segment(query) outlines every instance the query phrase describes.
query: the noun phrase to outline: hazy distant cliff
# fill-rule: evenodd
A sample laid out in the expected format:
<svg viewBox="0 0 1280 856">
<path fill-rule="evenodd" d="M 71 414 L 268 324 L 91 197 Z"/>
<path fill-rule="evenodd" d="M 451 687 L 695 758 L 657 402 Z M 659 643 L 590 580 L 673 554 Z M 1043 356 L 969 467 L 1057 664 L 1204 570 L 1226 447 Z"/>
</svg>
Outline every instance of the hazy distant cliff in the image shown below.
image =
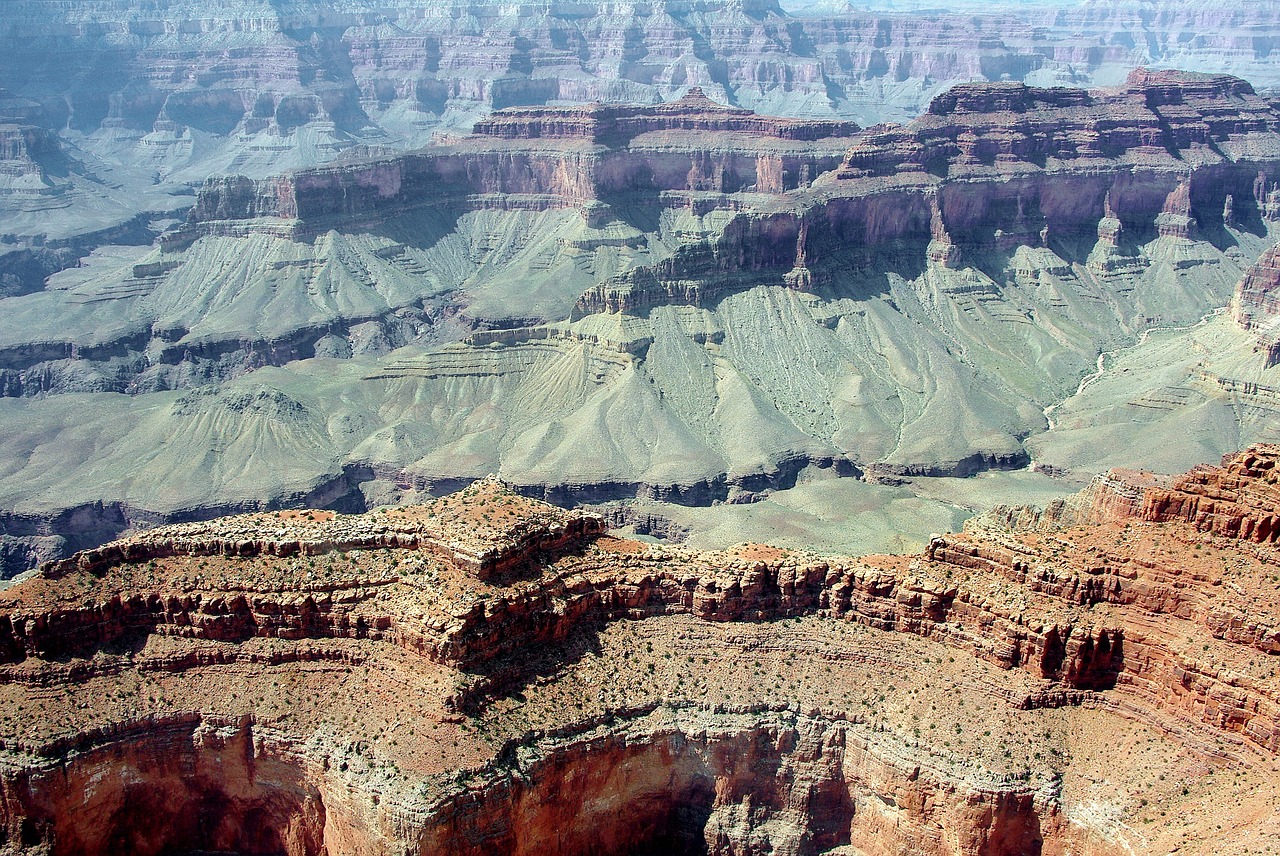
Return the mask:
<svg viewBox="0 0 1280 856">
<path fill-rule="evenodd" d="M 832 13 L 822 17 L 791 18 L 775 0 L 701 0 L 697 2 L 570 3 L 551 0 L 522 4 L 517 17 L 503 3 L 365 0 L 340 5 L 258 0 L 170 0 L 161 4 L 68 2 L 57 4 L 9 0 L 0 40 L 6 56 L 0 86 L 39 102 L 46 127 L 93 135 L 109 132 L 113 148 L 125 141 L 160 172 L 189 178 L 192 170 L 264 173 L 324 159 L 354 142 L 401 146 L 424 142 L 433 127 L 466 125 L 489 109 L 561 101 L 657 102 L 697 83 L 717 98 L 776 115 L 841 116 L 864 122 L 910 118 L 951 81 L 1009 79 L 1068 83 L 1112 82 L 1134 66 L 1152 63 L 1207 70 L 1231 70 L 1264 85 L 1280 82 L 1272 57 L 1280 12 L 1261 3 L 1173 4 L 1155 17 L 1119 0 L 1056 9 L 1032 6 L 1013 14 Z"/>
</svg>

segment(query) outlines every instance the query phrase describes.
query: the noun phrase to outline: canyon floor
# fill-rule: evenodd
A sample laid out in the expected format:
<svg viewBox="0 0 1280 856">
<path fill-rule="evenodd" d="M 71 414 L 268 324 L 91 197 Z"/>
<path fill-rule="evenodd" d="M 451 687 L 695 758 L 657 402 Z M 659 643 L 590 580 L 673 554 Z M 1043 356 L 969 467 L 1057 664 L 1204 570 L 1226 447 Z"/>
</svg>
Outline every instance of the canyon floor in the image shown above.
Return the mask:
<svg viewBox="0 0 1280 856">
<path fill-rule="evenodd" d="M 968 854 L 1273 853 L 1280 833 L 1280 656 L 1279 448 L 1263 446 L 1176 478 L 1118 469 L 1048 509 L 1001 507 L 972 521 L 963 534 L 933 536 L 924 553 L 843 558 L 759 544 L 705 552 L 620 538 L 596 515 L 529 500 L 488 478 L 439 501 L 351 516 L 319 511 L 263 513 L 160 528 L 53 563 L 0 596 L 1 839 L 6 853 L 715 853 Z"/>
</svg>

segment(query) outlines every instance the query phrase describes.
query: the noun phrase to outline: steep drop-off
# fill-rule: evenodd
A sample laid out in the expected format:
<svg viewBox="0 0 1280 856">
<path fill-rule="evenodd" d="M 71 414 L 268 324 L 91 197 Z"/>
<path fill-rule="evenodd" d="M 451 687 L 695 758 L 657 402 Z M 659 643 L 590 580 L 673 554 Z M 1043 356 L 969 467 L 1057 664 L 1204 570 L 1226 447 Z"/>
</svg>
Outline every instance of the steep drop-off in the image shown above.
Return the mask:
<svg viewBox="0 0 1280 856">
<path fill-rule="evenodd" d="M 69 509 L 84 509 L 96 533 L 143 522 L 307 502 L 354 510 L 494 472 L 532 492 L 565 504 L 646 497 L 691 504 L 752 499 L 815 471 L 887 481 L 1025 467 L 1033 456 L 1058 471 L 1096 472 L 1092 463 L 1051 449 L 1058 433 L 1087 450 L 1103 449 L 1088 432 L 1132 418 L 1125 410 L 1078 418 L 1063 404 L 1100 356 L 1162 327 L 1188 325 L 1225 304 L 1272 239 L 1280 165 L 1280 114 L 1239 78 L 1140 70 L 1118 88 L 1088 91 L 1002 83 L 954 87 L 911 124 L 856 131 L 849 123 L 768 118 L 717 104 L 696 90 L 667 105 L 524 108 L 500 112 L 447 145 L 265 178 L 210 180 L 184 223 L 148 252 L 98 255 L 38 293 L 5 300 L 12 322 L 0 331 L 0 419 L 14 457 L 0 480 L 13 565 L 92 543 L 65 523 Z M 1206 350 L 1196 391 L 1217 421 L 1183 446 L 1130 436 L 1131 459 L 1181 448 L 1169 465 L 1184 467 L 1266 434 L 1270 404 L 1236 405 L 1272 375 L 1243 330 L 1229 345 Z M 1185 407 L 1154 427 L 1162 436 L 1188 435 Z M 1269 310 L 1250 295 L 1240 305 L 1258 327 Z M 1150 391 L 1129 382 L 1126 402 Z"/>
<path fill-rule="evenodd" d="M 190 204 L 190 187 L 216 174 L 266 176 L 287 168 L 315 166 L 354 151 L 401 151 L 428 143 L 437 131 L 463 130 L 495 108 L 582 102 L 656 103 L 701 84 L 719 100 L 779 115 L 852 119 L 863 124 L 913 119 L 938 92 L 959 81 L 1020 80 L 1039 85 L 1110 85 L 1141 64 L 1238 74 L 1263 87 L 1276 85 L 1276 12 L 1270 5 L 1235 0 L 1163 3 L 1159 13 L 1127 0 L 1034 4 L 998 11 L 979 5 L 946 11 L 909 5 L 885 11 L 831 3 L 825 14 L 794 17 L 774 0 L 635 3 L 523 3 L 356 0 L 338 6 L 307 0 L 244 0 L 121 2 L 10 0 L 0 27 L 0 125 L 13 124 L 0 151 L 0 251 L 0 271 L 37 290 L 44 278 L 120 237 L 115 231 L 141 215 L 160 220 Z M 65 242 L 56 255 L 42 251 L 48 241 Z"/>
<path fill-rule="evenodd" d="M 56 564 L 0 596 L 0 678 L 4 847 L 11 853 L 151 853 L 220 849 L 246 853 L 894 853 L 1004 854 L 1241 853 L 1276 833 L 1274 767 L 1280 742 L 1279 619 L 1274 604 L 1280 449 L 1263 446 L 1178 478 L 1114 473 L 1057 511 L 992 515 L 963 535 L 936 536 L 923 556 L 841 559 L 750 544 L 717 554 L 650 546 L 602 533 L 596 520 L 520 498 L 492 479 L 428 505 L 348 518 L 323 512 L 258 515 L 159 529 Z M 478 555 L 505 557 L 496 575 L 471 562 Z"/>
<path fill-rule="evenodd" d="M 10 58 L 0 75 L 0 85 L 43 106 L 47 123 L 107 158 L 138 157 L 163 173 L 184 179 L 237 170 L 261 173 L 317 162 L 355 144 L 421 145 L 434 128 L 464 126 L 489 109 L 563 101 L 657 102 L 694 83 L 747 108 L 787 115 L 836 116 L 869 122 L 912 118 L 944 87 L 958 81 L 1015 79 L 1041 83 L 1114 83 L 1135 66 L 1152 64 L 1238 73 L 1261 85 L 1275 84 L 1275 10 L 1263 3 L 1167 3 L 1160 14 L 1121 0 L 999 11 L 986 8 L 947 14 L 934 9 L 895 12 L 832 9 L 828 15 L 792 17 L 774 0 L 638 3 L 564 3 L 547 0 L 511 7 L 500 3 L 361 0 L 336 7 L 314 2 L 270 3 L 265 0 L 167 1 L 159 4 L 67 2 L 56 5 L 16 0 L 8 5 L 2 44 Z"/>
</svg>

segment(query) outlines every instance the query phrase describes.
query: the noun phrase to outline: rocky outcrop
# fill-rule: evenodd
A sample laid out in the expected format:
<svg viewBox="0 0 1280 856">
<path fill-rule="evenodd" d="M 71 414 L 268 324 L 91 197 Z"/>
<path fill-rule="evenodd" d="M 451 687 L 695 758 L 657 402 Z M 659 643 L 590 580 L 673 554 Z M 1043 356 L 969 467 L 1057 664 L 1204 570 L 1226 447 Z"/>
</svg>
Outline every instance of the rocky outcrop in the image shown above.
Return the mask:
<svg viewBox="0 0 1280 856">
<path fill-rule="evenodd" d="M 83 760 L 69 778 L 34 777 L 18 798 L 27 804 L 4 818 L 33 846 L 50 845 L 56 853 L 160 852 L 164 849 L 218 847 L 253 854 L 387 853 L 411 836 L 412 852 L 610 854 L 638 852 L 815 853 L 856 840 L 936 850 L 940 835 L 955 843 L 937 852 L 1013 854 L 1089 840 L 1052 807 L 1052 782 L 987 778 L 959 784 L 931 765 L 896 755 L 870 723 L 815 711 L 654 703 L 502 746 L 490 762 L 455 776 L 433 776 L 416 791 L 388 781 L 373 803 L 348 790 L 376 771 L 358 749 L 338 756 L 332 769 L 307 755 L 273 724 L 189 714 L 131 723 L 82 746 Z M 156 760 L 133 776 L 126 800 L 109 784 L 80 806 L 91 771 L 109 776 L 150 754 Z M 887 803 L 895 809 L 891 820 L 875 809 Z M 62 813 L 77 805 L 78 820 Z"/>
<path fill-rule="evenodd" d="M 915 170 L 942 174 L 965 173 L 981 166 L 1014 169 L 1014 164 L 1060 171 L 1074 161 L 1135 158 L 1157 166 L 1165 162 L 1161 155 L 1181 151 L 1200 161 L 1196 148 L 1235 138 L 1232 150 L 1249 151 L 1260 142 L 1260 153 L 1276 151 L 1263 137 L 1276 131 L 1276 118 L 1269 103 L 1255 94 L 1249 83 L 1233 77 L 1138 69 L 1117 89 L 1088 91 L 1063 88 L 1037 88 L 1018 83 L 960 85 L 934 99 L 919 121 L 900 128 L 879 127 L 850 151 L 840 175 L 847 178 Z"/>
<path fill-rule="evenodd" d="M 1094 494 L 1097 522 L 1027 534 L 992 528 L 935 537 L 923 556 L 833 559 L 750 544 L 721 554 L 652 546 L 611 536 L 589 521 L 517 496 L 492 479 L 431 505 L 350 517 L 324 513 L 260 515 L 161 529 L 55 565 L 0 596 L 0 688 L 21 716 L 0 726 L 5 765 L 0 822 L 15 853 L 159 852 L 175 848 L 256 853 L 389 852 L 408 843 L 417 852 L 563 852 L 818 853 L 835 847 L 908 848 L 940 853 L 1117 852 L 1115 828 L 1075 808 L 1074 763 L 1047 739 L 1060 719 L 1094 714 L 1176 733 L 1185 753 L 1244 772 L 1280 752 L 1280 687 L 1262 659 L 1280 650 L 1280 617 L 1265 597 L 1275 543 L 1240 523 L 1274 513 L 1276 448 L 1261 447 L 1166 482 L 1148 478 L 1129 517 Z M 1001 746 L 1025 733 L 1027 769 L 1013 773 L 977 748 L 1001 720 Z M 478 573 L 473 557 L 503 552 L 513 573 Z M 924 683 L 893 652 L 934 662 Z M 978 683 L 963 692 L 939 652 Z M 1162 799 L 1161 811 L 1195 795 L 1189 786 Z M 47 706 L 40 723 L 26 724 L 27 706 Z M 955 721 L 937 733 L 938 701 Z M 871 680 L 880 697 L 848 695 Z M 777 657 L 777 675 L 762 671 L 761 658 Z M 137 820 L 144 809 L 154 820 L 145 836 Z M 92 685 L 95 697 L 62 691 Z"/>
<path fill-rule="evenodd" d="M 487 581 L 520 569 L 536 556 L 558 553 L 604 531 L 599 516 L 539 504 L 532 512 L 528 503 L 506 493 L 493 476 L 476 482 L 456 498 L 441 500 L 410 512 L 394 511 L 372 516 L 347 516 L 328 511 L 282 512 L 176 525 L 148 531 L 41 566 L 41 572 L 53 579 L 72 572 L 99 572 L 121 562 L 136 563 L 177 556 L 311 556 L 369 548 L 423 549 L 440 555 L 449 563 Z M 484 509 L 491 503 L 495 506 L 492 513 Z M 281 528 L 283 519 L 293 522 Z"/>
<path fill-rule="evenodd" d="M 1137 70 L 1117 89 L 1089 91 L 1008 83 L 961 85 L 935 98 L 925 115 L 904 126 L 877 126 L 857 135 L 838 170 L 818 182 L 820 196 L 789 194 L 787 210 L 746 211 L 741 222 L 706 244 L 680 247 L 672 258 L 601 284 L 583 296 L 577 309 L 584 314 L 713 297 L 737 277 L 771 269 L 776 276 L 796 266 L 806 272 L 806 289 L 824 277 L 822 259 L 837 255 L 873 267 L 879 254 L 906 244 L 928 247 L 922 255 L 932 264 L 955 268 L 964 257 L 1021 246 L 1062 248 L 1088 236 L 1099 241 L 1088 266 L 1103 274 L 1140 268 L 1147 262 L 1132 249 L 1136 241 L 1189 239 L 1197 225 L 1222 229 L 1228 197 L 1236 223 L 1274 219 L 1265 192 L 1280 177 L 1280 115 L 1244 81 L 1232 77 Z"/>
<path fill-rule="evenodd" d="M 45 129 L 28 125 L 0 124 L 0 175 L 10 179 L 32 177 L 39 181 L 46 179 L 46 170 L 56 167 L 59 161 L 65 162 L 65 158 L 55 137 Z"/>
<path fill-rule="evenodd" d="M 1234 318 L 1244 328 L 1254 332 L 1267 355 L 1266 364 L 1270 367 L 1280 363 L 1280 245 L 1276 245 L 1263 254 L 1256 264 L 1248 270 L 1237 287 L 1232 306 Z"/>
<path fill-rule="evenodd" d="M 1084 496 L 1087 501 L 1082 518 L 1094 521 L 1120 521 L 1131 520 L 1155 523 L 1185 522 L 1204 533 L 1270 545 L 1280 539 L 1280 469 L 1280 446 L 1259 445 L 1237 455 L 1227 456 L 1220 467 L 1202 465 L 1181 476 L 1170 478 L 1143 472 L 1115 470 L 1096 480 Z"/>
<path fill-rule="evenodd" d="M 654 106 L 615 106 L 595 104 L 577 108 L 510 108 L 498 111 L 473 125 L 473 133 L 480 136 L 507 139 L 531 140 L 537 138 L 582 139 L 604 144 L 630 140 L 642 134 L 677 131 L 748 134 L 785 140 L 808 141 L 851 136 L 859 129 L 854 122 L 789 119 L 757 115 L 750 110 L 728 107 L 709 98 L 700 86 L 691 86 L 680 99 Z"/>
<path fill-rule="evenodd" d="M 670 191 L 754 192 L 780 195 L 833 168 L 857 128 L 854 123 L 767 117 L 714 103 L 696 87 L 679 100 L 653 107 L 526 108 L 502 110 L 476 125 L 474 137 L 394 158 L 297 172 L 259 182 L 240 176 L 215 178 L 207 182 L 189 215 L 187 228 L 167 238 L 168 246 L 179 246 L 202 234 L 243 234 L 250 228 L 303 237 L 333 226 L 372 225 L 423 206 L 457 209 L 496 207 L 505 209 L 579 207 L 590 222 L 609 221 L 608 207 L 598 203 L 637 192 L 661 205 L 661 194 Z"/>
<path fill-rule="evenodd" d="M 362 1 L 337 10 L 310 1 L 283 8 L 255 2 L 176 3 L 158 10 L 139 4 L 65 3 L 52 16 L 40 2 L 12 3 L 4 47 L 12 58 L 0 84 L 48 102 L 56 126 L 69 122 L 84 133 L 104 128 L 148 138 L 142 150 L 181 151 L 191 135 L 286 137 L 300 129 L 331 133 L 331 145 L 339 149 L 380 125 L 401 134 L 459 113 L 552 101 L 659 101 L 693 82 L 744 105 L 775 102 L 805 114 L 906 116 L 918 111 L 939 82 L 1037 77 L 1087 81 L 1092 73 L 1156 62 L 1202 68 L 1241 68 L 1264 83 L 1275 81 L 1266 35 L 1277 23 L 1271 9 L 1243 2 L 1216 4 L 1210 12 L 1188 2 L 1157 16 L 1143 15 L 1128 3 L 1109 0 L 1047 14 L 1037 8 L 1014 14 L 982 8 L 968 15 L 856 12 L 793 19 L 774 1 L 640 4 L 623 11 L 608 3 L 535 2 L 522 6 L 515 22 L 499 7 L 458 1 L 430 5 Z M 84 78 L 69 71 L 94 61 L 98 73 Z M 223 44 L 236 40 L 234 56 L 226 57 Z"/>
<path fill-rule="evenodd" d="M 29 193 L 47 190 L 64 177 L 70 162 L 56 134 L 45 125 L 47 118 L 38 101 L 15 96 L 6 90 L 0 88 L 0 185 L 7 193 Z"/>
<path fill-rule="evenodd" d="M 630 711 L 590 730 L 557 734 L 521 750 L 515 769 L 500 767 L 481 770 L 469 783 L 482 797 L 447 796 L 439 802 L 422 839 L 424 851 L 538 853 L 553 836 L 559 853 L 624 853 L 637 851 L 755 853 L 768 846 L 775 852 L 816 853 L 853 842 L 891 842 L 897 846 L 931 849 L 939 834 L 954 839 L 954 853 L 1033 853 L 1048 842 L 1073 838 L 1034 783 L 984 782 L 985 787 L 962 789 L 926 766 L 905 771 L 902 759 L 884 756 L 865 723 L 811 711 L 756 709 L 701 709 L 693 705 Z M 875 811 L 858 811 L 888 798 L 904 809 L 893 828 Z M 609 808 L 620 803 L 633 807 L 625 824 L 610 823 Z M 583 789 L 564 789 L 568 777 L 588 782 Z"/>
<path fill-rule="evenodd" d="M 761 239 L 789 244 L 786 263 L 806 262 L 816 247 L 795 251 L 801 222 L 807 223 L 808 243 L 820 247 L 829 234 L 860 237 L 869 250 L 888 241 L 917 237 L 926 226 L 961 244 L 1039 243 L 1051 236 L 1093 232 L 1105 218 L 1168 237 L 1189 237 L 1193 220 L 1221 226 L 1228 196 L 1237 221 L 1267 217 L 1262 191 L 1280 176 L 1280 115 L 1243 80 L 1224 76 L 1138 70 L 1117 90 L 1039 89 L 1016 83 L 959 86 L 935 99 L 926 115 L 904 127 L 876 127 L 854 137 L 855 125 L 768 118 L 717 106 L 699 92 L 658 108 L 546 108 L 503 111 L 476 126 L 476 137 L 449 147 L 368 163 L 294 173 L 261 183 L 244 178 L 217 179 L 206 186 L 189 217 L 190 229 L 174 242 L 199 233 L 237 228 L 223 221 L 287 220 L 278 228 L 315 229 L 341 221 L 349 226 L 380 220 L 417 204 L 502 196 L 502 204 L 578 206 L 636 192 L 657 197 L 667 191 L 762 192 L 783 196 L 805 215 L 751 212 L 756 229 L 722 237 L 744 251 Z M 801 187 L 830 168 L 823 151 L 843 143 L 848 149 L 816 207 Z M 675 262 L 688 279 L 705 272 Z M 795 150 L 787 141 L 821 143 Z"/>
<path fill-rule="evenodd" d="M 977 531 L 992 526 L 1013 531 L 1051 531 L 1068 526 L 1119 523 L 1184 523 L 1213 536 L 1267 545 L 1277 542 L 1280 519 L 1280 490 L 1277 486 L 1280 446 L 1259 443 L 1240 453 L 1226 455 L 1220 466 L 1200 465 L 1183 475 L 1172 476 L 1131 469 L 1113 469 L 1093 479 L 1085 490 L 1042 509 L 1001 506 L 971 521 Z"/>
</svg>

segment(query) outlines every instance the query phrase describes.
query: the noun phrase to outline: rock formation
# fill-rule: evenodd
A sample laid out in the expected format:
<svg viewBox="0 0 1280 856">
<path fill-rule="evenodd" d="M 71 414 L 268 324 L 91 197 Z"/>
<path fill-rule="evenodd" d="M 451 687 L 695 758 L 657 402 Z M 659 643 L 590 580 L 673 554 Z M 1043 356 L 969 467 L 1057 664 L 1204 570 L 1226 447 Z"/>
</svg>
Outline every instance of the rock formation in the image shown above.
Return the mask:
<svg viewBox="0 0 1280 856">
<path fill-rule="evenodd" d="M 1056 237 L 1063 242 L 1094 231 L 1113 247 L 1126 223 L 1138 234 L 1186 240 L 1195 221 L 1219 227 L 1228 196 L 1233 200 L 1233 216 L 1257 221 L 1269 216 L 1265 203 L 1237 210 L 1234 198 L 1254 199 L 1257 181 L 1274 183 L 1280 152 L 1275 136 L 1280 124 L 1272 106 L 1240 79 L 1139 70 L 1117 91 L 1038 89 L 1020 84 L 962 85 L 935 99 L 926 115 L 903 127 L 873 128 L 857 137 L 839 170 L 822 182 L 818 206 L 796 200 L 804 215 L 788 217 L 775 210 L 763 212 L 734 237 L 742 246 L 688 247 L 652 272 L 660 283 L 644 282 L 645 272 L 629 273 L 630 281 L 603 284 L 580 301 L 581 312 L 624 309 L 648 300 L 669 301 L 676 296 L 661 280 L 707 279 L 735 269 L 734 257 L 748 270 L 791 263 L 803 221 L 807 256 L 820 256 L 829 246 L 854 244 L 867 261 L 890 242 L 932 240 L 929 258 L 956 265 L 966 246 L 978 251 L 1040 245 Z M 715 260 L 713 269 L 697 267 L 707 257 Z M 619 296 L 630 291 L 636 295 L 630 302 Z"/>
<path fill-rule="evenodd" d="M 916 113 L 938 89 L 956 81 L 1036 78 L 1079 83 L 1144 64 L 1237 70 L 1261 85 L 1277 81 L 1268 36 L 1277 19 L 1266 4 L 1224 2 L 1206 10 L 1191 2 L 1173 3 L 1162 16 L 1145 16 L 1123 0 L 994 14 L 986 7 L 952 15 L 842 10 L 821 16 L 792 17 L 774 0 L 641 4 L 622 10 L 607 3 L 569 4 L 547 0 L 523 5 L 515 19 L 499 3 L 359 1 L 336 10 L 312 1 L 280 7 L 258 0 L 220 0 L 210 3 L 175 2 L 158 9 L 139 4 L 65 3 L 53 14 L 41 2 L 14 0 L 3 44 L 10 57 L 0 85 L 49 104 L 52 122 L 90 135 L 105 130 L 130 140 L 146 158 L 167 169 L 190 167 L 199 159 L 197 136 L 223 139 L 226 159 L 269 164 L 272 137 L 333 152 L 362 140 L 422 139 L 433 127 L 501 107 L 563 101 L 659 101 L 697 83 L 741 104 L 784 112 L 902 119 Z M 89 63 L 98 73 L 79 77 L 71 70 Z"/>
<path fill-rule="evenodd" d="M 1276 510 L 1280 505 L 1280 489 L 1277 485 L 1280 450 L 1273 446 L 1260 446 L 1238 455 L 1227 456 L 1220 466 L 1200 465 L 1180 477 L 1164 477 L 1145 472 L 1114 470 L 1095 481 L 1081 497 L 1087 501 L 1087 508 L 1074 516 L 1089 522 L 1111 522 L 1132 520 L 1153 523 L 1185 522 L 1201 532 L 1263 544 L 1273 543 L 1280 539 Z"/>
<path fill-rule="evenodd" d="M 158 529 L 58 563 L 0 596 L 0 690 L 4 695 L 1 825 L 8 853 L 157 853 L 174 849 L 300 854 L 418 852 L 830 852 L 1030 853 L 1235 852 L 1276 831 L 1266 812 L 1248 812 L 1274 798 L 1270 771 L 1280 750 L 1280 690 L 1271 661 L 1280 649 L 1280 618 L 1273 605 L 1279 447 L 1260 447 L 1179 478 L 1137 480 L 1143 503 L 1117 503 L 1096 490 L 1077 501 L 1096 522 L 1019 533 L 993 526 L 935 538 L 923 556 L 837 559 L 750 544 L 721 554 L 646 545 L 601 532 L 598 521 L 521 498 L 491 479 L 421 508 L 388 509 L 362 516 L 285 512 Z M 478 572 L 473 556 L 507 556 L 507 574 Z M 1186 819 L 1146 826 L 1159 815 Z"/>
<path fill-rule="evenodd" d="M 524 108 L 499 111 L 475 126 L 475 136 L 450 146 L 434 146 L 406 156 L 298 172 L 259 181 L 237 176 L 209 180 L 188 217 L 189 227 L 166 237 L 167 247 L 178 247 L 204 234 L 245 234 L 250 227 L 301 239 L 333 226 L 375 225 L 422 206 L 526 208 L 580 207 L 591 221 L 608 221 L 607 208 L 597 203 L 632 192 L 647 195 L 655 204 L 664 191 L 758 192 L 780 195 L 799 186 L 802 176 L 816 176 L 835 168 L 858 128 L 854 123 L 767 117 L 715 104 L 696 87 L 680 99 L 655 107 L 612 107 Z M 285 221 L 274 227 L 261 219 Z"/>
<path fill-rule="evenodd" d="M 742 203 L 695 202 L 690 193 L 765 192 L 785 200 L 783 205 L 756 206 L 710 243 L 686 243 L 658 264 L 626 272 L 587 291 L 575 309 L 580 314 L 635 310 L 646 304 L 710 300 L 728 281 L 749 282 L 760 270 L 800 267 L 806 289 L 814 283 L 808 260 L 835 245 L 868 261 L 893 241 L 931 240 L 930 257 L 955 265 L 965 245 L 978 250 L 1033 246 L 1095 232 L 1109 260 L 1126 225 L 1138 235 L 1187 240 L 1196 222 L 1220 228 L 1230 198 L 1233 219 L 1256 222 L 1272 218 L 1262 192 L 1280 176 L 1280 113 L 1238 78 L 1138 70 L 1117 90 L 1038 89 L 1017 83 L 959 86 L 935 99 L 924 116 L 904 127 L 876 127 L 853 138 L 838 170 L 819 180 L 830 168 L 834 147 L 847 145 L 854 128 L 848 124 L 771 119 L 717 106 L 698 91 L 662 108 L 533 108 L 503 111 L 476 126 L 476 137 L 449 147 L 363 164 L 303 171 L 259 182 L 237 177 L 209 181 L 183 228 L 166 239 L 175 250 L 201 235 L 263 232 L 301 238 L 334 226 L 366 228 L 422 206 L 578 207 L 593 224 L 612 220 L 609 201 L 645 193 L 655 205 L 740 208 Z M 811 140 L 802 150 L 786 146 L 785 140 Z M 1115 261 L 1098 260 L 1099 273 L 1114 270 Z M 820 194 L 804 193 L 809 180 L 819 181 Z"/>
<path fill-rule="evenodd" d="M 224 221 L 277 219 L 301 229 L 380 221 L 412 206 L 496 195 L 508 206 L 514 196 L 529 196 L 526 205 L 582 205 L 629 193 L 757 191 L 778 195 L 797 189 L 802 173 L 817 177 L 831 169 L 831 150 L 840 145 L 844 161 L 823 188 L 809 231 L 819 224 L 843 237 L 859 236 L 869 252 L 879 243 L 917 236 L 928 200 L 938 198 L 939 228 L 968 242 L 987 244 L 998 231 L 1008 245 L 1037 242 L 1039 233 L 1073 235 L 1111 218 L 1166 237 L 1187 238 L 1194 217 L 1219 225 L 1230 196 L 1234 218 L 1262 220 L 1268 209 L 1257 188 L 1275 185 L 1280 161 L 1280 114 L 1240 78 L 1138 70 L 1117 90 L 1040 89 L 1017 83 L 958 86 L 934 99 L 925 115 L 903 127 L 876 127 L 850 140 L 857 127 L 847 123 L 773 119 L 715 105 L 698 90 L 664 107 L 527 108 L 502 111 L 476 125 L 476 137 L 456 145 L 374 162 L 298 172 L 259 182 L 237 177 L 214 180 L 205 188 L 188 218 L 192 228 L 169 239 L 174 244 L 217 229 L 235 230 Z M 751 252 L 761 237 L 786 242 L 785 262 L 794 260 L 798 225 L 779 221 L 779 211 L 765 210 L 754 216 L 768 232 L 747 231 L 740 247 L 724 247 L 719 254 Z M 697 272 L 672 264 L 668 275 L 688 279 Z M 894 217 L 878 213 L 879 199 L 896 209 Z M 804 194 L 795 194 L 794 207 L 814 206 Z M 800 149 L 785 146 L 787 139 L 812 143 Z M 751 257 L 749 265 L 783 263 Z M 767 177 L 781 165 L 781 180 Z"/>
<path fill-rule="evenodd" d="M 131 525 L 307 503 L 356 511 L 418 491 L 437 492 L 492 471 L 562 504 L 648 497 L 700 505 L 792 486 L 807 467 L 884 483 L 1026 466 L 1046 415 L 1096 367 L 1099 355 L 1156 328 L 1187 325 L 1226 303 L 1248 265 L 1270 245 L 1280 167 L 1280 113 L 1239 78 L 1142 69 L 1114 89 L 1078 90 L 1003 82 L 957 86 L 910 124 L 857 131 L 849 122 L 768 118 L 692 93 L 664 105 L 523 107 L 497 111 L 467 134 L 406 154 L 364 156 L 262 179 L 234 175 L 207 181 L 187 217 L 156 246 L 104 249 L 32 294 L 18 277 L 0 334 L 0 394 L 13 400 L 0 413 L 13 459 L 0 473 L 7 570 L 100 543 Z M 1273 405 L 1256 395 L 1201 456 L 1217 457 L 1234 430 L 1251 439 Z M 1232 368 L 1204 387 L 1216 402 L 1279 382 Z M 244 466 L 218 463 L 233 445 Z"/>
<path fill-rule="evenodd" d="M 1233 301 L 1233 314 L 1236 321 L 1243 327 L 1256 335 L 1260 344 L 1267 352 L 1267 365 L 1272 366 L 1280 363 L 1280 243 L 1267 250 L 1256 264 L 1248 270 L 1238 285 Z"/>
<path fill-rule="evenodd" d="M 1173 3 L 1162 16 L 1145 16 L 1125 0 L 1041 6 L 995 14 L 983 7 L 941 16 L 936 9 L 867 10 L 835 5 L 827 15 L 794 17 L 774 0 L 617 5 L 541 0 L 515 8 L 493 3 L 357 0 L 338 10 L 312 0 L 280 5 L 262 0 L 175 1 L 156 7 L 143 3 L 64 2 L 53 9 L 38 0 L 12 0 L 0 44 L 9 60 L 0 71 L 0 86 L 13 94 L 0 101 L 24 104 L 23 133 L 70 151 L 78 177 L 44 174 L 55 188 L 31 186 L 0 199 L 0 215 L 15 252 L 32 253 L 50 239 L 73 239 L 75 254 L 39 257 L 26 273 L 28 289 L 107 243 L 118 229 L 143 212 L 166 217 L 190 205 L 189 188 L 213 176 L 242 173 L 260 179 L 288 168 L 319 165 L 356 150 L 401 151 L 426 144 L 437 131 L 461 131 L 496 108 L 571 102 L 652 103 L 672 99 L 690 85 L 702 85 L 714 97 L 764 113 L 855 120 L 863 124 L 911 119 L 951 83 L 976 80 L 1078 85 L 1113 81 L 1140 64 L 1233 71 L 1263 86 L 1277 83 L 1270 33 L 1278 22 L 1267 5 L 1231 0 L 1206 11 L 1190 1 Z"/>
</svg>

